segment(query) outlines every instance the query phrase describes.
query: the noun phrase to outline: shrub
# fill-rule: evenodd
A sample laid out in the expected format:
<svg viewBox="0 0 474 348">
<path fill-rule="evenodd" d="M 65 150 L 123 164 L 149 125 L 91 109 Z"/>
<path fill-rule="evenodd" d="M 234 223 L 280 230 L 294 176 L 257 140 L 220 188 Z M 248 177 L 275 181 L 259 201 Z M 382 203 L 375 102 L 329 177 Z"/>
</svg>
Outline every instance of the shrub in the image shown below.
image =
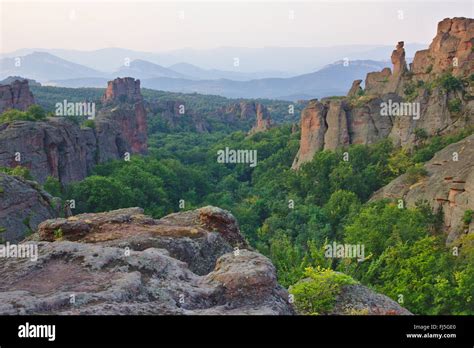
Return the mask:
<svg viewBox="0 0 474 348">
<path fill-rule="evenodd" d="M 424 140 L 428 139 L 428 134 L 426 130 L 422 128 L 416 128 L 414 133 L 415 135 L 416 140 L 424 141 Z"/>
<path fill-rule="evenodd" d="M 428 174 L 426 170 L 421 163 L 418 163 L 408 168 L 406 173 L 407 175 L 406 179 L 409 184 L 413 184 L 417 182 Z"/>
<path fill-rule="evenodd" d="M 407 96 L 414 95 L 412 94 L 416 93 L 416 85 L 412 83 L 408 83 L 405 87 L 404 90 L 404 94 Z"/>
<path fill-rule="evenodd" d="M 84 121 L 82 125 L 84 127 L 88 127 L 93 129 L 97 128 L 96 127 L 94 120 L 90 119 L 88 119 Z"/>
<path fill-rule="evenodd" d="M 308 267 L 305 273 L 306 278 L 289 288 L 289 292 L 294 296 L 295 304 L 297 311 L 302 314 L 316 315 L 321 314 L 329 314 L 335 305 L 336 298 L 344 285 L 357 284 L 355 280 L 349 276 L 329 269 L 323 269 L 319 267 L 315 269 Z"/>
<path fill-rule="evenodd" d="M 457 98 L 450 100 L 448 103 L 448 110 L 452 113 L 457 113 L 461 111 L 461 107 L 462 103 L 460 99 L 458 98 Z"/>
<path fill-rule="evenodd" d="M 469 209 L 465 211 L 463 217 L 463 221 L 464 225 L 468 226 L 472 221 L 474 213 L 474 211 Z"/>
<path fill-rule="evenodd" d="M 451 74 L 450 73 L 446 73 L 440 77 L 438 81 L 440 86 L 448 92 L 452 91 L 461 90 L 463 86 L 462 81 Z"/>
<path fill-rule="evenodd" d="M 54 238 L 55 240 L 59 240 L 59 239 L 63 238 L 63 232 L 61 228 L 54 230 Z"/>
<path fill-rule="evenodd" d="M 20 166 L 17 166 L 12 168 L 6 167 L 0 167 L 0 172 L 2 172 L 9 175 L 21 177 L 28 180 L 33 180 L 28 168 Z"/>
<path fill-rule="evenodd" d="M 59 197 L 61 196 L 61 185 L 58 179 L 55 178 L 51 176 L 48 176 L 44 185 L 44 190 L 51 194 L 52 196 Z"/>
<path fill-rule="evenodd" d="M 36 105 L 31 105 L 26 111 L 22 111 L 14 109 L 7 110 L 2 114 L 0 116 L 0 123 L 4 123 L 18 121 L 40 121 L 46 119 L 46 114 L 40 106 Z"/>
</svg>

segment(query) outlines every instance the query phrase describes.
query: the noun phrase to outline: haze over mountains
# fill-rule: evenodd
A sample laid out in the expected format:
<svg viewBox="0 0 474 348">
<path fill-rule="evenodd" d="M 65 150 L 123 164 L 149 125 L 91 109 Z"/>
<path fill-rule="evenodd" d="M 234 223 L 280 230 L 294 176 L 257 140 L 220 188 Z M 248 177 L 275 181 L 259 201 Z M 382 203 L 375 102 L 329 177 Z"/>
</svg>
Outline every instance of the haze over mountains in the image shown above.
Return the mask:
<svg viewBox="0 0 474 348">
<path fill-rule="evenodd" d="M 391 64 L 385 60 L 391 50 L 389 46 L 352 45 L 320 48 L 263 48 L 259 49 L 239 48 L 221 48 L 210 50 L 183 49 L 166 53 L 149 53 L 116 48 L 88 51 L 25 49 L 4 55 L 0 62 L 0 80 L 12 76 L 22 76 L 45 84 L 64 87 L 102 87 L 112 78 L 129 76 L 142 80 L 142 87 L 173 92 L 211 94 L 234 98 L 266 98 L 294 100 L 345 94 L 355 79 L 362 79 L 368 72 L 376 71 Z M 418 44 L 408 45 L 408 57 L 410 52 L 425 46 Z M 249 72 L 249 64 L 254 70 Z"/>
<path fill-rule="evenodd" d="M 143 60 L 167 67 L 184 62 L 206 69 L 214 69 L 237 73 L 246 73 L 250 75 L 247 79 L 253 79 L 271 77 L 286 77 L 313 72 L 327 65 L 345 58 L 352 60 L 386 60 L 390 55 L 393 49 L 393 45 L 337 45 L 324 47 L 268 47 L 256 48 L 234 47 L 222 47 L 211 49 L 194 49 L 188 48 L 158 53 L 138 51 L 120 48 L 108 48 L 87 51 L 60 49 L 26 48 L 0 55 L 0 58 L 10 57 L 11 58 L 24 56 L 36 52 L 45 52 L 74 63 L 83 65 L 99 71 L 114 72 L 123 66 L 126 61 Z M 427 48 L 427 44 L 413 43 L 405 43 L 407 57 L 412 57 L 417 50 Z M 239 58 L 239 65 L 234 67 L 234 58 Z M 229 76 L 220 76 L 224 78 L 238 78 Z"/>
</svg>

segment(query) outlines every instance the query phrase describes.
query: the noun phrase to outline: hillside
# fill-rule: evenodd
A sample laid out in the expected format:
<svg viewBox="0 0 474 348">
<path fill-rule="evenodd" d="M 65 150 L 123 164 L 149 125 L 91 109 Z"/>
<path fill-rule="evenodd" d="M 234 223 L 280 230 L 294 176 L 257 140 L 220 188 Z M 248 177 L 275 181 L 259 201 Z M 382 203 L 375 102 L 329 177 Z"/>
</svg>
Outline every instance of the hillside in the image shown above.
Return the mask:
<svg viewBox="0 0 474 348">
<path fill-rule="evenodd" d="M 404 41 L 398 41 L 391 54 L 391 68 L 373 61 L 338 62 L 317 72 L 290 78 L 246 81 L 180 79 L 168 77 L 139 80 L 130 77 L 114 78 L 99 88 L 29 87 L 27 79 L 0 86 L 4 97 L 0 117 L 0 195 L 2 199 L 0 232 L 13 241 L 37 242 L 40 250 L 37 264 L 11 258 L 0 264 L 0 314 L 131 314 L 412 315 L 474 315 L 474 217 L 472 177 L 474 120 L 474 19 L 459 17 L 440 20 L 430 47 L 416 53 L 409 65 Z M 308 89 L 312 97 L 348 82 L 343 94 L 293 103 L 285 100 L 234 98 L 202 94 L 158 91 L 146 86 L 149 82 L 166 83 L 177 89 L 182 80 L 210 93 L 225 88 L 233 93 L 297 95 Z M 56 102 L 64 100 L 95 103 L 96 113 L 92 119 L 53 114 Z M 9 214 L 24 202 L 36 206 L 22 214 Z M 71 292 L 79 295 L 73 307 L 67 299 Z M 162 67 L 143 65 L 162 74 Z"/>
</svg>

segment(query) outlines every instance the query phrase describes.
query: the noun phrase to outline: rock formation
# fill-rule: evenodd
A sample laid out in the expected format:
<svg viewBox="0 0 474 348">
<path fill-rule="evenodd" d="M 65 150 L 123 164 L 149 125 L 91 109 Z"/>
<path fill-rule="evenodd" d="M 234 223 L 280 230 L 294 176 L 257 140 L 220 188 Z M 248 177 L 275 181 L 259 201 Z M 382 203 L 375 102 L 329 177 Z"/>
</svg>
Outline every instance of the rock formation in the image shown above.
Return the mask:
<svg viewBox="0 0 474 348">
<path fill-rule="evenodd" d="M 317 151 L 324 150 L 334 150 L 339 147 L 343 147 L 352 144 L 369 144 L 374 143 L 380 139 L 389 135 L 392 127 L 392 120 L 388 117 L 384 117 L 380 115 L 380 106 L 381 102 L 386 101 L 390 96 L 385 96 L 382 98 L 372 98 L 362 105 L 354 107 L 349 100 L 338 100 L 322 99 L 321 101 L 311 100 L 307 107 L 302 111 L 301 122 L 301 129 L 300 148 L 294 160 L 292 168 L 297 169 L 306 162 L 311 161 Z"/>
<path fill-rule="evenodd" d="M 110 160 L 123 158 L 125 153 L 136 154 L 143 154 L 147 152 L 147 138 L 146 113 L 141 96 L 137 96 L 136 88 L 140 82 L 131 85 L 129 81 L 126 85 L 110 83 L 103 99 L 107 105 L 99 111 L 94 121 L 96 129 L 88 128 L 82 128 L 70 121 L 65 117 L 54 117 L 42 122 L 18 121 L 0 125 L 0 166 L 9 167 L 20 165 L 28 168 L 37 182 L 43 183 L 49 175 L 60 180 L 64 184 L 84 179 L 90 172 L 94 165 Z M 122 91 L 131 91 L 126 102 L 117 101 L 124 95 Z"/>
<path fill-rule="evenodd" d="M 324 134 L 326 133 L 327 127 L 325 120 L 327 110 L 324 105 L 316 100 L 311 100 L 307 106 L 302 112 L 301 117 L 301 134 L 300 147 L 293 164 L 293 168 L 298 168 L 301 164 L 311 160 L 316 152 L 323 149 L 324 145 Z"/>
<path fill-rule="evenodd" d="M 115 80 L 109 81 L 105 92 L 101 100 L 103 104 L 112 103 L 125 102 L 129 103 L 133 103 L 138 102 L 143 100 L 140 90 L 140 80 L 129 77 L 123 78 L 116 78 Z"/>
<path fill-rule="evenodd" d="M 249 133 L 250 135 L 256 133 L 268 130 L 273 126 L 270 112 L 265 105 L 254 101 L 243 100 L 238 103 L 232 103 L 218 109 L 215 114 L 216 119 L 223 121 L 227 124 L 233 126 L 237 129 L 250 128 Z"/>
<path fill-rule="evenodd" d="M 444 228 L 448 234 L 447 243 L 453 241 L 462 233 L 474 233 L 474 221 L 467 226 L 463 223 L 463 215 L 466 210 L 474 210 L 474 154 L 474 134 L 441 150 L 428 162 L 424 166 L 428 175 L 414 184 L 408 181 L 406 174 L 400 176 L 374 194 L 372 200 L 385 198 L 402 199 L 408 207 L 412 207 L 419 201 L 427 200 L 436 211 L 441 207 L 444 214 Z"/>
<path fill-rule="evenodd" d="M 249 134 L 254 134 L 259 132 L 263 132 L 268 130 L 271 128 L 272 124 L 271 118 L 269 113 L 265 106 L 259 103 L 256 106 L 256 122 L 255 124 L 250 131 Z"/>
<path fill-rule="evenodd" d="M 148 103 L 148 107 L 153 115 L 153 117 L 158 117 L 165 121 L 168 127 L 172 130 L 182 127 L 186 129 L 193 129 L 199 133 L 205 133 L 210 131 L 211 127 L 209 123 L 202 115 L 187 107 L 185 101 L 181 100 L 168 100 L 164 101 L 155 101 Z"/>
<path fill-rule="evenodd" d="M 21 178 L 0 173 L 0 245 L 4 241 L 16 243 L 23 239 L 26 234 L 36 230 L 39 223 L 47 219 L 57 217 L 59 212 L 58 202 L 46 192 L 40 188 L 38 184 Z"/>
<path fill-rule="evenodd" d="M 26 109 L 35 103 L 33 95 L 30 90 L 29 85 L 27 80 L 15 80 L 10 84 L 4 85 L 0 85 L 0 114 L 9 109 L 27 110 Z"/>
<path fill-rule="evenodd" d="M 340 294 L 337 295 L 335 305 L 330 314 L 333 315 L 348 315 L 352 314 L 373 315 L 413 315 L 408 310 L 402 307 L 396 302 L 384 295 L 377 293 L 363 285 L 359 284 L 354 284 L 352 285 L 346 285 L 342 286 Z"/>
<path fill-rule="evenodd" d="M 207 314 L 211 315 L 234 314 L 294 314 L 287 291 L 277 284 L 275 269 L 269 259 L 249 249 L 239 230 L 238 224 L 230 213 L 214 207 L 206 207 L 195 211 L 173 214 L 160 220 L 155 220 L 144 215 L 140 208 L 131 208 L 97 214 L 84 214 L 65 219 L 49 220 L 40 225 L 38 239 L 39 258 L 37 262 L 14 259 L 8 259 L 0 264 L 0 314 L 16 315 L 23 314 L 157 314 L 165 315 L 182 314 Z M 74 294 L 75 301 L 71 304 L 70 295 Z"/>
<path fill-rule="evenodd" d="M 474 120 L 470 115 L 474 114 L 474 82 L 470 77 L 474 72 L 474 19 L 454 18 L 444 20 L 438 24 L 438 31 L 429 49 L 417 52 L 410 70 L 406 66 L 404 46 L 403 40 L 398 43 L 391 57 L 393 71 L 387 67 L 381 71 L 367 74 L 364 92 L 360 88 L 360 80 L 355 81 L 347 97 L 341 100 L 332 98 L 322 99 L 319 107 L 312 103 L 302 112 L 300 148 L 292 167 L 297 170 L 304 162 L 311 160 L 316 152 L 323 149 L 330 150 L 352 144 L 370 144 L 389 136 L 396 146 L 413 146 L 415 129 L 424 129 L 429 136 L 455 132 L 463 127 L 474 125 Z M 414 107 L 419 107 L 419 114 L 399 115 L 381 115 L 382 103 L 413 103 Z M 442 73 L 451 72 L 462 79 L 463 87 L 455 90 L 446 90 L 438 80 Z M 449 108 L 454 101 L 460 105 L 457 109 Z"/>
<path fill-rule="evenodd" d="M 107 105 L 98 112 L 98 133 L 100 133 L 105 129 L 110 129 L 109 124 L 115 126 L 116 133 L 120 134 L 125 141 L 130 147 L 128 152 L 132 153 L 147 154 L 147 132 L 146 111 L 144 105 L 143 98 L 140 92 L 140 81 L 129 77 L 125 78 L 119 78 L 108 82 L 108 86 L 102 98 L 102 104 Z M 103 137 L 103 139 L 112 145 L 110 139 Z M 99 160 L 107 161 L 111 158 L 100 158 Z"/>
<path fill-rule="evenodd" d="M 355 97 L 359 95 L 363 90 L 361 86 L 362 80 L 354 80 L 352 85 L 347 95 L 347 97 Z"/>
<path fill-rule="evenodd" d="M 447 18 L 439 22 L 436 35 L 428 49 L 416 52 L 411 68 L 417 79 L 422 79 L 427 80 L 433 75 L 438 75 L 450 71 L 456 76 L 468 76 L 474 72 L 474 20 L 469 18 L 462 18 Z"/>
</svg>

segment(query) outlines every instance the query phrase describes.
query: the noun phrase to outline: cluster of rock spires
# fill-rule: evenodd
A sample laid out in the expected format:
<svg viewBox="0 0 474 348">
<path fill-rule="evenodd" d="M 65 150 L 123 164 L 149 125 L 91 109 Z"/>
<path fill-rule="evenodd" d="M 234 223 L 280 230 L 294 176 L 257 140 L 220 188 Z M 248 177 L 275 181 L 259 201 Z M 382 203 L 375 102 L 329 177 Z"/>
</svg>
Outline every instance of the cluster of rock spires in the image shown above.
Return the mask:
<svg viewBox="0 0 474 348">
<path fill-rule="evenodd" d="M 295 315 L 291 298 L 286 290 L 277 283 L 275 268 L 268 258 L 250 249 L 247 243 L 240 233 L 238 223 L 230 213 L 216 207 L 208 206 L 197 210 L 172 214 L 158 220 L 145 216 L 141 208 L 129 208 L 103 213 L 78 215 L 64 219 L 47 220 L 39 225 L 38 232 L 30 237 L 26 243 L 37 243 L 39 252 L 37 262 L 11 258 L 0 263 L 0 315 L 43 314 L 117 314 L 121 315 L 154 314 L 166 315 L 189 314 L 212 315 L 234 314 L 267 315 Z M 344 314 L 352 309 L 365 310 L 369 314 L 411 314 L 395 302 L 360 285 L 354 288 L 344 288 L 336 300 L 335 314 Z"/>
<path fill-rule="evenodd" d="M 109 82 L 107 89 L 102 100 L 104 105 L 98 112 L 94 120 L 95 128 L 83 128 L 64 117 L 52 117 L 43 122 L 17 121 L 0 125 L 0 166 L 7 167 L 14 167 L 18 165 L 28 168 L 33 176 L 38 182 L 43 183 L 49 175 L 57 178 L 63 184 L 83 180 L 90 172 L 94 165 L 115 159 L 123 158 L 125 153 L 136 154 L 145 154 L 147 150 L 147 135 L 146 114 L 140 91 L 140 82 L 131 78 L 118 79 Z M 15 95 L 20 95 L 10 107 L 25 109 L 34 102 L 32 95 L 28 87 L 28 81 L 17 81 L 10 86 L 0 86 L 6 90 L 13 90 Z M 20 154 L 21 161 L 17 161 L 16 154 Z"/>
<path fill-rule="evenodd" d="M 248 133 L 253 134 L 266 131 L 272 127 L 272 122 L 269 110 L 262 103 L 247 101 L 242 101 L 239 103 L 234 103 L 222 108 L 217 111 L 217 117 L 218 117 L 230 123 L 233 123 L 237 121 L 242 121 L 255 120 L 255 124 Z"/>
<path fill-rule="evenodd" d="M 460 18 L 445 19 L 439 23 L 437 33 L 428 49 L 416 52 L 411 68 L 407 67 L 403 42 L 399 42 L 392 54 L 393 71 L 388 68 L 367 75 L 364 90 L 360 87 L 362 80 L 355 80 L 346 98 L 312 100 L 302 112 L 300 148 L 293 164 L 294 169 L 311 160 L 316 152 L 322 150 L 332 150 L 352 144 L 371 144 L 389 136 L 397 146 L 412 147 L 415 143 L 415 129 L 423 129 L 428 136 L 453 133 L 474 124 L 474 85 L 472 77 L 474 73 L 474 19 Z M 453 242 L 461 233 L 471 233 L 474 229 L 474 222 L 465 227 L 462 217 L 466 210 L 474 210 L 474 201 L 470 198 L 474 197 L 474 138 L 471 136 L 438 152 L 432 160 L 425 164 L 427 176 L 414 184 L 406 180 L 407 175 L 402 175 L 375 194 L 372 199 L 390 198 L 395 199 L 403 199 L 409 208 L 422 199 L 428 201 L 436 212 L 441 207 L 444 215 L 444 229 L 448 235 L 447 244 Z M 449 73 L 458 78 L 463 79 L 464 85 L 460 91 L 446 91 L 440 86 L 434 86 L 430 92 L 425 88 L 412 102 L 420 104 L 420 114 L 418 119 L 407 116 L 382 116 L 381 111 L 382 103 L 397 102 L 404 102 L 407 96 L 405 90 L 407 85 L 416 83 L 421 84 L 433 82 L 445 73 Z M 449 101 L 454 99 L 460 100 L 460 111 L 451 112 L 448 107 Z"/>
<path fill-rule="evenodd" d="M 303 163 L 311 160 L 316 152 L 322 150 L 332 150 L 352 144 L 370 144 L 387 137 L 391 138 L 396 145 L 407 146 L 413 143 L 415 129 L 420 128 L 425 130 L 429 136 L 436 134 L 452 132 L 466 126 L 474 124 L 474 120 L 471 116 L 474 112 L 474 91 L 472 86 L 465 86 L 462 91 L 446 91 L 440 86 L 434 86 L 430 92 L 425 89 L 412 101 L 420 104 L 420 114 L 418 119 L 407 116 L 381 116 L 381 103 L 402 102 L 407 98 L 405 91 L 407 85 L 433 81 L 445 73 L 452 73 L 455 77 L 466 78 L 474 73 L 474 20 L 466 18 L 445 19 L 439 23 L 437 33 L 428 49 L 417 52 L 410 67 L 407 67 L 403 42 L 399 42 L 392 54 L 393 70 L 386 68 L 380 72 L 368 73 L 365 82 L 365 91 L 361 87 L 362 80 L 355 80 L 346 98 L 324 98 L 320 101 L 312 100 L 301 114 L 301 138 L 299 150 L 292 167 L 297 170 Z M 450 112 L 448 106 L 449 100 L 458 99 L 462 102 L 460 112 Z"/>
</svg>

